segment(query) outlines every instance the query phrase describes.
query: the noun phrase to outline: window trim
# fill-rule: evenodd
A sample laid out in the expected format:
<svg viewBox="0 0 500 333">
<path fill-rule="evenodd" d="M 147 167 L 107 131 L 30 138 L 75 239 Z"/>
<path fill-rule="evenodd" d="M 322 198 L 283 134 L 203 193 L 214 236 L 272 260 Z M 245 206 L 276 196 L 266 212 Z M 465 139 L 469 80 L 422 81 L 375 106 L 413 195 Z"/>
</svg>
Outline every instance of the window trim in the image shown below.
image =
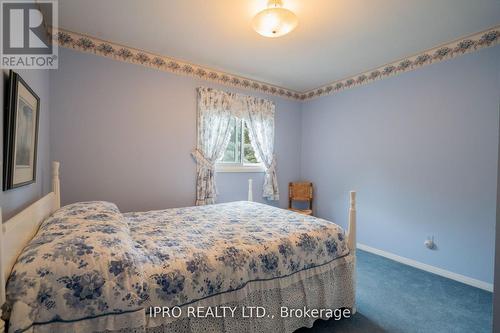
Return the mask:
<svg viewBox="0 0 500 333">
<path fill-rule="evenodd" d="M 265 172 L 265 168 L 263 163 L 231 163 L 217 162 L 215 168 L 215 172 L 230 173 L 238 173 L 236 172 L 245 173 L 252 173 Z"/>
</svg>

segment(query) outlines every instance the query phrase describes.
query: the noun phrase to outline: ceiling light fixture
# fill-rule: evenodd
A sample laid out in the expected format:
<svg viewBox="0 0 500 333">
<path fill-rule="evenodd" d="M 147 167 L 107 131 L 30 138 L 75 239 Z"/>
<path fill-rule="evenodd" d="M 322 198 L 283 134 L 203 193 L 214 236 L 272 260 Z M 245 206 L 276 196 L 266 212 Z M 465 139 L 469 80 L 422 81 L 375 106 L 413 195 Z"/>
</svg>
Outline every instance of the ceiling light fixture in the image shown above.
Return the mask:
<svg viewBox="0 0 500 333">
<path fill-rule="evenodd" d="M 260 12 L 253 18 L 252 25 L 255 31 L 261 35 L 267 37 L 280 37 L 292 31 L 297 26 L 298 22 L 297 16 L 290 10 L 283 8 L 283 4 L 281 0 L 270 0 L 268 3 L 268 8 Z"/>
</svg>

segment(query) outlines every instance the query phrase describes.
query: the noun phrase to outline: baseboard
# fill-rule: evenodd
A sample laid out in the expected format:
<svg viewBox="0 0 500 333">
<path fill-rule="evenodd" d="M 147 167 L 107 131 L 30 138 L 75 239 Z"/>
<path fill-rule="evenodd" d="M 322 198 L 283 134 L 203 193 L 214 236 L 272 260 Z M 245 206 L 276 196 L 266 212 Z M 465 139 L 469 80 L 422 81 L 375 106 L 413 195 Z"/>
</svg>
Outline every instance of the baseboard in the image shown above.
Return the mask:
<svg viewBox="0 0 500 333">
<path fill-rule="evenodd" d="M 357 248 L 361 250 L 375 254 L 401 263 L 410 266 L 432 273 L 469 285 L 475 287 L 491 292 L 493 292 L 493 284 L 489 283 L 469 277 L 433 266 L 423 263 L 404 257 L 388 252 L 371 247 L 363 244 L 357 243 Z"/>
</svg>

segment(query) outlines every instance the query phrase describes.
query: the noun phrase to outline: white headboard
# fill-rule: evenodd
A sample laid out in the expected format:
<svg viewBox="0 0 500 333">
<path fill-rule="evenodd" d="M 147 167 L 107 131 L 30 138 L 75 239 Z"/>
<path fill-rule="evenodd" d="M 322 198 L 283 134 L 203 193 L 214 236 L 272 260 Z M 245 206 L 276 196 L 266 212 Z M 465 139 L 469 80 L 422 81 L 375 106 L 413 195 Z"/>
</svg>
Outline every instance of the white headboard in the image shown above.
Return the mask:
<svg viewBox="0 0 500 333">
<path fill-rule="evenodd" d="M 60 197 L 59 162 L 52 162 L 52 192 L 38 200 L 13 217 L 2 224 L 1 206 L 0 209 L 0 223 L 2 227 L 0 234 L 0 306 L 5 302 L 5 284 L 18 257 L 24 248 L 36 233 L 41 222 L 60 207 Z M 4 322 L 0 320 L 0 332 L 4 332 Z M 0 308 L 0 315 L 2 313 Z"/>
</svg>

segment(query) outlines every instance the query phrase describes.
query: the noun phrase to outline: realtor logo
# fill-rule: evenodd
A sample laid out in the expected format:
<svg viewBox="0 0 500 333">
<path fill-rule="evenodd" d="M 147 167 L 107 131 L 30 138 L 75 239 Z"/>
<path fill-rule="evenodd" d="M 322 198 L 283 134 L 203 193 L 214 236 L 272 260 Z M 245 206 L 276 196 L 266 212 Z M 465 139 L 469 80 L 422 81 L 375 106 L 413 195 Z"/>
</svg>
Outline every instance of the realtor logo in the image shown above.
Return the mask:
<svg viewBox="0 0 500 333">
<path fill-rule="evenodd" d="M 57 68 L 58 50 L 57 43 L 52 42 L 50 31 L 57 27 L 57 0 L 42 0 L 44 1 L 27 0 L 23 1 L 1 0 L 1 14 L 2 22 L 0 59 L 1 67 L 11 69 L 53 69 Z"/>
</svg>

